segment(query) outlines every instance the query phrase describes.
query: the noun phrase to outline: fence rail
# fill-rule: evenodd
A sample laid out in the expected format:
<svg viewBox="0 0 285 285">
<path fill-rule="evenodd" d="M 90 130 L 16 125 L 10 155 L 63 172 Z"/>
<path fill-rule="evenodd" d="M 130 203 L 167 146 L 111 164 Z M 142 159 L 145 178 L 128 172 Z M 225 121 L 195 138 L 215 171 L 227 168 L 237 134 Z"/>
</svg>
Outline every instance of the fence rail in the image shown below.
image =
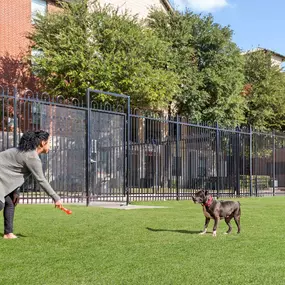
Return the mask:
<svg viewBox="0 0 285 285">
<path fill-rule="evenodd" d="M 51 152 L 46 156 L 42 157 L 45 175 L 54 188 L 63 198 L 64 202 L 85 203 L 96 200 L 121 201 L 175 199 L 190 199 L 192 194 L 199 189 L 206 189 L 216 196 L 252 196 L 279 195 L 285 193 L 285 134 L 263 133 L 247 129 L 226 129 L 218 125 L 210 126 L 194 124 L 178 116 L 174 117 L 162 114 L 151 114 L 137 109 L 131 113 L 129 96 L 88 89 L 84 100 L 65 98 L 61 96 L 53 97 L 46 93 L 41 94 L 0 86 L 0 110 L 2 121 L 0 127 L 0 146 L 1 150 L 16 146 L 22 133 L 28 130 L 45 129 L 52 134 Z M 50 201 L 31 176 L 22 187 L 22 203 L 45 203 Z"/>
</svg>

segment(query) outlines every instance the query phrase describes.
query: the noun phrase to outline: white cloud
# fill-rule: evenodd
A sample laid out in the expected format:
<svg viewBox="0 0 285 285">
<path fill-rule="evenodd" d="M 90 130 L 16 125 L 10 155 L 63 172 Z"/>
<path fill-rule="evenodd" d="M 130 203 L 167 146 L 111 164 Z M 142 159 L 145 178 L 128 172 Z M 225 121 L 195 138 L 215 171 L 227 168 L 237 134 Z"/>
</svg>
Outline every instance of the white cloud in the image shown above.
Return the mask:
<svg viewBox="0 0 285 285">
<path fill-rule="evenodd" d="M 188 8 L 196 12 L 211 12 L 217 9 L 222 8 L 228 5 L 228 0 L 174 0 L 174 7 L 178 8 L 179 10 L 183 10 L 186 8 Z"/>
</svg>

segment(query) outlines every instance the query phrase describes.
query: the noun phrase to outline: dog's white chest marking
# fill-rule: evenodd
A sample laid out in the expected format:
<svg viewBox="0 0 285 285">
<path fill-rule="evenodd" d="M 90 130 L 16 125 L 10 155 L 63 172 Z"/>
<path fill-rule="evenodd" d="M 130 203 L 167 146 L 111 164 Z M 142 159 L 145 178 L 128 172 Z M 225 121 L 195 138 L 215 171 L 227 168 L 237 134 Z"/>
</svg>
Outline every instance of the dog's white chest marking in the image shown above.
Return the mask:
<svg viewBox="0 0 285 285">
<path fill-rule="evenodd" d="M 203 212 L 205 217 L 207 218 L 211 218 L 212 220 L 212 217 L 207 211 L 205 206 L 201 206 L 203 207 Z"/>
</svg>

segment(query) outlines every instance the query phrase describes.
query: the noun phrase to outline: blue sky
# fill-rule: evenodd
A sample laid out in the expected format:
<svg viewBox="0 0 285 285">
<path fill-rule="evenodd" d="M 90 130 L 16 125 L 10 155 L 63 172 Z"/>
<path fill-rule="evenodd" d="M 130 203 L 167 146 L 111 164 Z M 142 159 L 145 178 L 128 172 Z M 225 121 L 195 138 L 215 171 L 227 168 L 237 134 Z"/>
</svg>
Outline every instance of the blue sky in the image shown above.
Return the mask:
<svg viewBox="0 0 285 285">
<path fill-rule="evenodd" d="M 174 7 L 182 11 L 187 7 L 194 12 L 207 14 L 210 13 L 213 15 L 216 22 L 224 26 L 229 25 L 234 32 L 233 41 L 243 50 L 247 50 L 258 47 L 258 46 L 272 50 L 285 56 L 285 0 L 273 0 L 269 1 L 261 0 L 170 0 Z"/>
</svg>

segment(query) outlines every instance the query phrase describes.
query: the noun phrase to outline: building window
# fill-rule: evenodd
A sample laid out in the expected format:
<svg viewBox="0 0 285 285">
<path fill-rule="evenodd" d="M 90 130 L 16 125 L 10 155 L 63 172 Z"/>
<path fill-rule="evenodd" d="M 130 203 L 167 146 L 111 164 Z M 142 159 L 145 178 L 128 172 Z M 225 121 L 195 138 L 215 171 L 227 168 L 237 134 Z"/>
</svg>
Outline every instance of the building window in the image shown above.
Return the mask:
<svg viewBox="0 0 285 285">
<path fill-rule="evenodd" d="M 182 176 L 182 158 L 180 157 L 173 157 L 172 162 L 172 176 Z"/>
<path fill-rule="evenodd" d="M 38 49 L 32 48 L 31 53 L 31 63 L 33 66 L 36 65 L 35 59 L 41 57 L 43 57 L 44 54 L 43 51 Z"/>
<path fill-rule="evenodd" d="M 39 66 L 36 61 L 36 59 L 44 56 L 44 55 L 43 51 L 32 48 L 31 53 L 31 63 L 30 61 L 32 68 L 32 72 L 36 77 L 38 74 L 38 70 Z"/>
<path fill-rule="evenodd" d="M 131 117 L 131 136 L 130 138 L 132 142 L 138 143 L 139 141 L 140 124 L 142 124 L 142 119 L 135 117 Z"/>
<path fill-rule="evenodd" d="M 176 123 L 178 122 L 169 122 L 168 135 L 171 140 L 181 140 L 181 126 L 183 125 Z M 177 131 L 179 131 L 178 136 L 177 135 Z"/>
<path fill-rule="evenodd" d="M 31 15 L 32 23 L 34 23 L 34 18 L 36 17 L 37 13 L 42 14 L 40 15 L 45 15 L 47 11 L 47 4 L 46 0 L 32 0 L 31 3 Z"/>
<path fill-rule="evenodd" d="M 35 102 L 33 102 L 32 105 L 31 114 L 32 112 L 32 123 L 36 129 L 40 129 L 44 127 L 46 124 L 47 114 L 47 110 L 48 106 Z"/>
<path fill-rule="evenodd" d="M 158 144 L 161 140 L 161 122 L 154 119 L 149 118 L 145 118 L 145 142 L 147 143 Z"/>
</svg>

